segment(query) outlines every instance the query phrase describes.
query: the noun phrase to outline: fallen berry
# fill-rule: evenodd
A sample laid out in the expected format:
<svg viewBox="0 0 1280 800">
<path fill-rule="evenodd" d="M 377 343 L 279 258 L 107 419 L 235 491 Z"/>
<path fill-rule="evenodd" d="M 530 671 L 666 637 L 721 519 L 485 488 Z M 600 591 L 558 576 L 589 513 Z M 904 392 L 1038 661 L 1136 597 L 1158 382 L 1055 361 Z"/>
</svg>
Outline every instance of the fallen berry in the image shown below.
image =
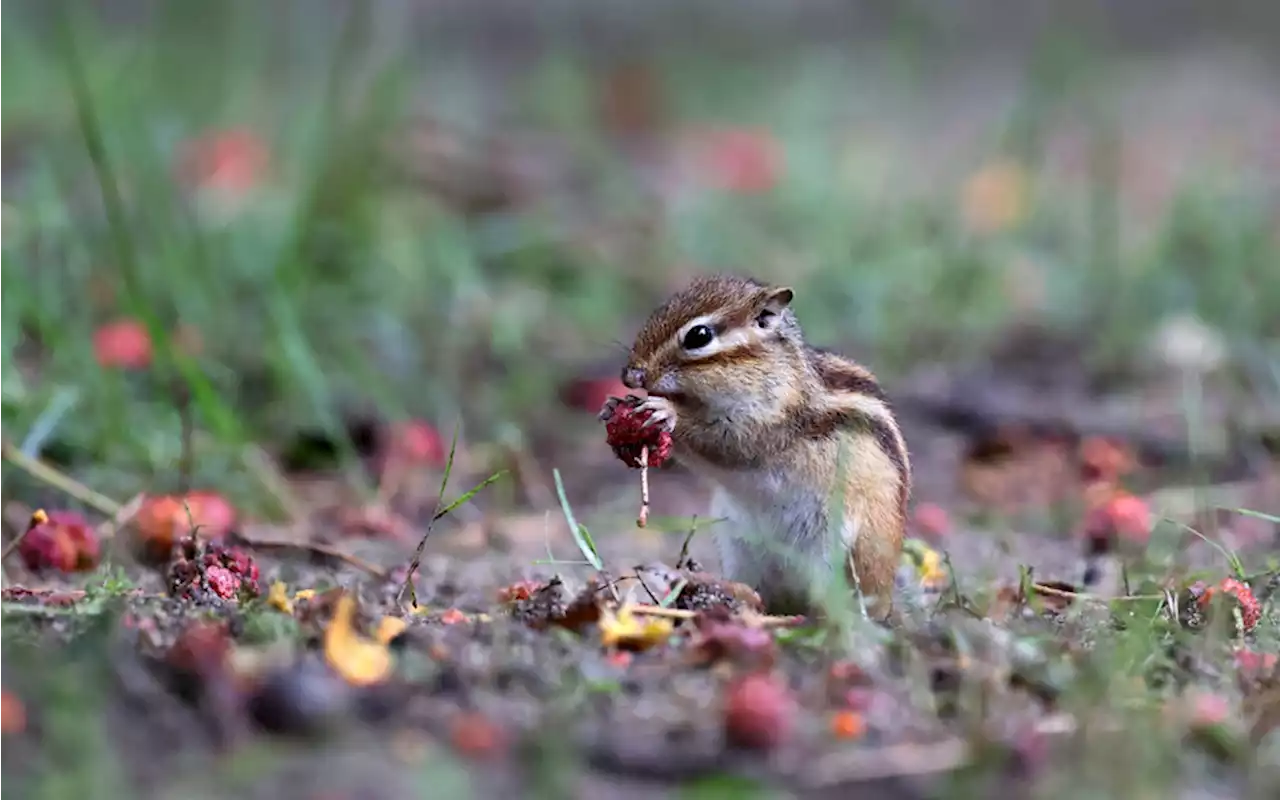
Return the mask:
<svg viewBox="0 0 1280 800">
<path fill-rule="evenodd" d="M 440 620 L 441 624 L 452 625 L 466 622 L 468 619 L 466 614 L 457 608 L 450 608 L 441 613 Z"/>
<path fill-rule="evenodd" d="M 168 566 L 169 595 L 186 599 L 207 599 L 215 597 L 227 600 L 245 600 L 257 597 L 260 593 L 258 565 L 250 555 L 238 549 L 224 546 L 216 542 L 209 542 L 201 546 L 192 536 L 179 541 L 177 558 Z"/>
<path fill-rule="evenodd" d="M 841 739 L 854 739 L 859 738 L 866 733 L 866 723 L 862 715 L 853 711 L 845 710 L 836 712 L 831 719 L 830 728 L 835 737 Z"/>
<path fill-rule="evenodd" d="M 737 194 L 755 194 L 770 190 L 779 182 L 783 168 L 783 156 L 781 146 L 769 131 L 742 128 L 699 130 L 694 137 L 694 156 L 695 162 L 705 181 L 717 188 Z"/>
<path fill-rule="evenodd" d="M 502 745 L 503 735 L 497 725 L 478 712 L 463 712 L 455 716 L 450 725 L 450 735 L 454 748 L 468 758 L 479 759 L 491 757 L 497 754 Z"/>
<path fill-rule="evenodd" d="M 209 491 L 194 491 L 184 495 L 160 495 L 145 498 L 130 528 L 135 532 L 134 551 L 139 559 L 150 564 L 163 564 L 170 559 L 175 541 L 190 534 L 194 529 L 202 540 L 219 541 L 234 529 L 238 522 L 236 509 L 221 494 Z"/>
<path fill-rule="evenodd" d="M 915 527 L 923 534 L 935 538 L 942 538 L 951 530 L 951 522 L 945 509 L 934 503 L 925 502 L 918 505 L 915 510 L 913 517 Z"/>
<path fill-rule="evenodd" d="M 93 346 L 95 358 L 100 366 L 107 368 L 134 369 L 146 369 L 152 361 L 152 344 L 149 333 L 144 325 L 136 320 L 124 319 L 104 324 L 93 333 Z"/>
<path fill-rule="evenodd" d="M 1242 678 L 1246 680 L 1257 680 L 1267 678 L 1276 672 L 1280 659 L 1275 653 L 1263 653 L 1243 648 L 1235 651 L 1233 658 L 1234 663 Z"/>
<path fill-rule="evenodd" d="M 19 697 L 8 690 L 0 690 L 0 732 L 7 734 L 21 734 L 26 728 L 26 711 L 25 706 Z"/>
<path fill-rule="evenodd" d="M 19 544 L 20 556 L 27 568 L 35 572 L 51 570 L 67 573 L 89 571 L 97 567 L 100 557 L 100 545 L 94 530 L 80 513 L 72 511 L 55 511 L 45 515 L 42 511 L 33 516 L 32 525 Z"/>
<path fill-rule="evenodd" d="M 1151 529 L 1151 514 L 1147 503 L 1140 498 L 1122 491 L 1116 491 L 1093 507 L 1086 516 L 1083 535 L 1090 541 L 1109 544 L 1120 542 L 1142 545 L 1149 540 Z"/>
<path fill-rule="evenodd" d="M 673 445 L 671 433 L 660 425 L 643 426 L 652 412 L 638 409 L 640 398 L 631 397 L 617 405 L 606 422 L 607 442 L 619 459 L 632 468 L 640 468 L 642 448 L 648 447 L 647 467 L 658 467 L 670 457 Z"/>
<path fill-rule="evenodd" d="M 790 734 L 794 726 L 796 704 L 787 685 L 780 679 L 769 674 L 755 673 L 735 681 L 727 690 L 724 711 L 724 729 L 727 742 L 738 747 L 760 750 L 772 749 L 782 743 Z"/>
<path fill-rule="evenodd" d="M 409 420 L 394 425 L 389 429 L 387 450 L 390 461 L 396 461 L 403 464 L 425 464 L 431 466 L 444 466 L 448 454 L 443 438 L 437 429 L 429 423 L 421 420 Z"/>
<path fill-rule="evenodd" d="M 1100 436 L 1090 436 L 1080 444 L 1079 455 L 1082 477 L 1088 481 L 1113 482 L 1132 471 L 1136 465 L 1132 452 L 1122 443 L 1111 438 Z"/>
<path fill-rule="evenodd" d="M 184 143 L 179 154 L 177 169 L 179 179 L 190 189 L 209 189 L 236 194 L 247 192 L 260 182 L 270 159 L 266 146 L 256 133 L 242 128 L 233 128 L 207 134 Z"/>
<path fill-rule="evenodd" d="M 1221 594 L 1230 595 L 1236 601 L 1234 605 L 1240 610 L 1243 632 L 1249 632 L 1256 626 L 1261 617 L 1261 607 L 1249 586 L 1240 581 L 1233 578 L 1225 578 L 1216 586 L 1206 588 L 1199 594 L 1198 603 L 1202 609 L 1207 611 L 1214 596 Z"/>
</svg>

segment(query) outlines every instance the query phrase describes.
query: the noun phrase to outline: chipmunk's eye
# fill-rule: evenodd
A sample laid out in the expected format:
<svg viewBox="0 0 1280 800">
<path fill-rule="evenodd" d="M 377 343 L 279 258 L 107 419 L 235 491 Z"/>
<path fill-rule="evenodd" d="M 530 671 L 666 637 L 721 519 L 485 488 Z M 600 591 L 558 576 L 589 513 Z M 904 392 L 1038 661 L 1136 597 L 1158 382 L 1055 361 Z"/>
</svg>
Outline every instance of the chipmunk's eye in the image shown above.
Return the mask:
<svg viewBox="0 0 1280 800">
<path fill-rule="evenodd" d="M 706 346 L 712 342 L 714 338 L 714 334 L 711 328 L 705 325 L 697 325 L 687 331 L 682 341 L 682 347 L 686 350 L 697 350 Z"/>
</svg>

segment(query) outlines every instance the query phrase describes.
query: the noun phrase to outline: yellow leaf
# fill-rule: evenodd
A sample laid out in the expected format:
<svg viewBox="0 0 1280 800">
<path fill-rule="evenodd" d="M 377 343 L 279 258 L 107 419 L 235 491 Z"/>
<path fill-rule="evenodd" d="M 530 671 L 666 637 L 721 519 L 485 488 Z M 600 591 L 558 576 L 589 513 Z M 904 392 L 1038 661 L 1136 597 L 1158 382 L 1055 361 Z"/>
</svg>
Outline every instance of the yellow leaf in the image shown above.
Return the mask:
<svg viewBox="0 0 1280 800">
<path fill-rule="evenodd" d="M 288 599 L 285 582 L 280 581 L 276 581 L 270 587 L 267 599 L 267 604 L 287 614 L 293 614 L 293 609 L 292 602 Z"/>
<path fill-rule="evenodd" d="M 932 589 L 941 587 L 947 584 L 949 577 L 941 554 L 920 540 L 912 538 L 905 541 L 903 558 L 912 568 L 922 586 Z"/>
<path fill-rule="evenodd" d="M 640 651 L 663 643 L 672 632 L 673 622 L 668 618 L 634 614 L 630 606 L 624 606 L 616 613 L 607 608 L 601 610 L 599 625 L 602 643 L 607 647 L 614 646 L 624 649 Z"/>
<path fill-rule="evenodd" d="M 378 641 L 384 645 L 389 643 L 407 628 L 407 624 L 402 618 L 388 616 L 381 619 L 377 630 L 375 636 Z"/>
<path fill-rule="evenodd" d="M 294 600 L 299 601 L 312 599 L 317 592 L 313 589 L 298 590 L 294 595 Z"/>
<path fill-rule="evenodd" d="M 384 644 L 361 636 L 354 628 L 355 602 L 350 595 L 343 595 L 337 602 L 333 618 L 324 635 L 324 649 L 326 658 L 331 667 L 349 683 L 360 686 L 374 684 L 384 680 L 391 670 L 392 660 L 390 652 Z"/>
</svg>

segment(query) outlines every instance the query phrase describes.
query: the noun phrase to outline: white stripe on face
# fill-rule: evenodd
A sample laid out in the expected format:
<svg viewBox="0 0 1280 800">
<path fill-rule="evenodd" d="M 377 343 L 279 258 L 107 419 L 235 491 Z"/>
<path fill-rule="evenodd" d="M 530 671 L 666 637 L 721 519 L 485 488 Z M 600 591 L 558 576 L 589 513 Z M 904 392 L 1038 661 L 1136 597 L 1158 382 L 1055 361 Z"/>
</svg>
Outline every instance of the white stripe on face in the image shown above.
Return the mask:
<svg viewBox="0 0 1280 800">
<path fill-rule="evenodd" d="M 683 345 L 684 339 L 689 331 L 703 324 L 714 332 L 719 321 L 716 315 L 704 315 L 692 319 L 677 331 L 675 339 L 676 348 L 682 360 L 693 361 L 704 359 L 726 351 L 735 349 L 755 342 L 758 338 L 750 327 L 737 327 L 714 335 L 711 342 L 704 346 L 694 350 L 686 350 Z"/>
</svg>

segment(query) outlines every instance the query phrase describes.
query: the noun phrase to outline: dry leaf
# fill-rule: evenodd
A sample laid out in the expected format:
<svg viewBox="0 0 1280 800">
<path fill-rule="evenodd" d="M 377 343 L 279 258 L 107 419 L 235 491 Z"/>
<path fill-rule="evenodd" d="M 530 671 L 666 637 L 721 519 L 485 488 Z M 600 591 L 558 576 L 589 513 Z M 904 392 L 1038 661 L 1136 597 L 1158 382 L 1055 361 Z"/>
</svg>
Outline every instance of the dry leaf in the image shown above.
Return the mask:
<svg viewBox="0 0 1280 800">
<path fill-rule="evenodd" d="M 947 585 L 949 578 L 943 559 L 940 553 L 917 539 L 907 539 L 904 543 L 904 561 L 908 562 L 922 587 L 929 589 L 941 589 Z"/>
<path fill-rule="evenodd" d="M 385 644 L 361 636 L 354 628 L 355 600 L 348 595 L 344 595 L 338 600 L 333 619 L 324 634 L 324 648 L 326 659 L 332 668 L 349 683 L 359 686 L 375 684 L 385 679 L 391 670 L 393 659 Z"/>
<path fill-rule="evenodd" d="M 268 605 L 287 614 L 293 614 L 293 607 L 292 603 L 288 597 L 285 583 L 281 581 L 276 581 L 271 586 L 268 593 L 267 600 Z"/>
<path fill-rule="evenodd" d="M 616 613 L 607 608 L 602 609 L 599 624 L 602 644 L 607 647 L 617 647 L 624 650 L 643 651 L 666 641 L 673 629 L 673 622 L 669 618 L 644 615 L 635 615 L 629 606 L 624 606 Z"/>
<path fill-rule="evenodd" d="M 403 632 L 407 627 L 407 623 L 401 618 L 388 616 L 382 618 L 379 623 L 375 636 L 376 640 L 385 645 L 389 643 Z"/>
</svg>

